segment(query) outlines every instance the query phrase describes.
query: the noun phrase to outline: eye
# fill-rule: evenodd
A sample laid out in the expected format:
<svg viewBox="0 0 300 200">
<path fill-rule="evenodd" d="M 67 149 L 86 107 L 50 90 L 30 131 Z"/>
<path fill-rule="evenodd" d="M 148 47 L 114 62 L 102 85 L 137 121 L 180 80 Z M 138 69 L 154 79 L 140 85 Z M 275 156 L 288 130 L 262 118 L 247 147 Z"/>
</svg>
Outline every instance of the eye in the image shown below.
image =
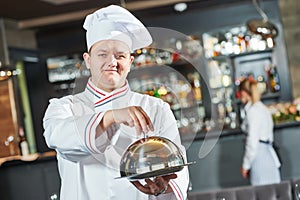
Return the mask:
<svg viewBox="0 0 300 200">
<path fill-rule="evenodd" d="M 117 56 L 116 54 L 116 59 L 121 59 L 126 58 L 126 55 L 124 54 L 118 54 Z"/>
<path fill-rule="evenodd" d="M 99 53 L 98 56 L 104 58 L 108 57 L 107 56 L 107 54 L 103 53 Z"/>
</svg>

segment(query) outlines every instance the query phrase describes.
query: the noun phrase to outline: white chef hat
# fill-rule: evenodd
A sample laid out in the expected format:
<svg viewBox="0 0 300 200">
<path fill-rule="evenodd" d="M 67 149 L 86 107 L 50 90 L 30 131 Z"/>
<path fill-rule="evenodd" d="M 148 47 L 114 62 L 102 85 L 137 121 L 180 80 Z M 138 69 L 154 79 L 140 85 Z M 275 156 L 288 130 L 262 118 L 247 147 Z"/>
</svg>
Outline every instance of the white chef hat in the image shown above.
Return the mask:
<svg viewBox="0 0 300 200">
<path fill-rule="evenodd" d="M 102 8 L 87 16 L 83 26 L 86 31 L 87 50 L 89 51 L 93 44 L 99 41 L 112 39 L 115 40 L 119 40 L 126 43 L 129 47 L 131 51 L 148 46 L 152 43 L 152 38 L 146 27 L 133 15 L 127 10 L 119 6 L 115 5 L 110 5 L 110 6 Z"/>
</svg>

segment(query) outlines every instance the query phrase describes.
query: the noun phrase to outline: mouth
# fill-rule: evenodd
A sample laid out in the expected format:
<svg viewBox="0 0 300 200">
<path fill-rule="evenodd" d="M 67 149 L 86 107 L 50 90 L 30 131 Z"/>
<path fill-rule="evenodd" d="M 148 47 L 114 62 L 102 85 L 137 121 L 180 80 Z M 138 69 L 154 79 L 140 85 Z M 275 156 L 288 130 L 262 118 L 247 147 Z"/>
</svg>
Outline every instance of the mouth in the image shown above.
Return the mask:
<svg viewBox="0 0 300 200">
<path fill-rule="evenodd" d="M 107 69 L 109 70 L 105 70 L 103 71 L 110 72 L 118 72 L 118 70 L 116 69 Z"/>
<path fill-rule="evenodd" d="M 117 69 L 107 69 L 103 71 L 110 74 L 119 74 L 119 70 Z"/>
</svg>

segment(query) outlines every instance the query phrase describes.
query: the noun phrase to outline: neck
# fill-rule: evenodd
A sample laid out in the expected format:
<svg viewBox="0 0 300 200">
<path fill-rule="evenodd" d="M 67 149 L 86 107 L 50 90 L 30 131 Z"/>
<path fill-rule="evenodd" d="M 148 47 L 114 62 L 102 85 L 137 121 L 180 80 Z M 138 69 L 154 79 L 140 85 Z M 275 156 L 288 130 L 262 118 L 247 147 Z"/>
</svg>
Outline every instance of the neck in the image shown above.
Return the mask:
<svg viewBox="0 0 300 200">
<path fill-rule="evenodd" d="M 97 88 L 106 92 L 109 93 L 117 89 L 124 87 L 127 83 L 126 79 L 124 82 L 117 85 L 107 84 L 108 85 L 102 84 L 98 84 L 100 83 L 96 84 L 93 80 L 92 78 L 91 80 L 93 83 Z"/>
</svg>

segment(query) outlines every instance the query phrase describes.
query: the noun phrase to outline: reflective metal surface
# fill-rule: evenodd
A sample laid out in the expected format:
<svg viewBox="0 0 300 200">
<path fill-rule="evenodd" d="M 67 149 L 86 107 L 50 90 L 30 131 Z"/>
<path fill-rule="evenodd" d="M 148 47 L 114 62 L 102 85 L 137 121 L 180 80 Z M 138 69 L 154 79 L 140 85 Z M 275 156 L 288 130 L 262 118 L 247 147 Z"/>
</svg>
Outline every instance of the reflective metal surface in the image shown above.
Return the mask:
<svg viewBox="0 0 300 200">
<path fill-rule="evenodd" d="M 129 179 L 141 179 L 158 176 L 164 175 L 176 172 L 182 170 L 185 165 L 184 160 L 179 148 L 171 141 L 165 138 L 154 136 L 146 137 L 136 141 L 128 147 L 126 151 L 123 155 L 121 159 L 120 167 L 120 171 L 121 177 L 126 177 Z"/>
</svg>

